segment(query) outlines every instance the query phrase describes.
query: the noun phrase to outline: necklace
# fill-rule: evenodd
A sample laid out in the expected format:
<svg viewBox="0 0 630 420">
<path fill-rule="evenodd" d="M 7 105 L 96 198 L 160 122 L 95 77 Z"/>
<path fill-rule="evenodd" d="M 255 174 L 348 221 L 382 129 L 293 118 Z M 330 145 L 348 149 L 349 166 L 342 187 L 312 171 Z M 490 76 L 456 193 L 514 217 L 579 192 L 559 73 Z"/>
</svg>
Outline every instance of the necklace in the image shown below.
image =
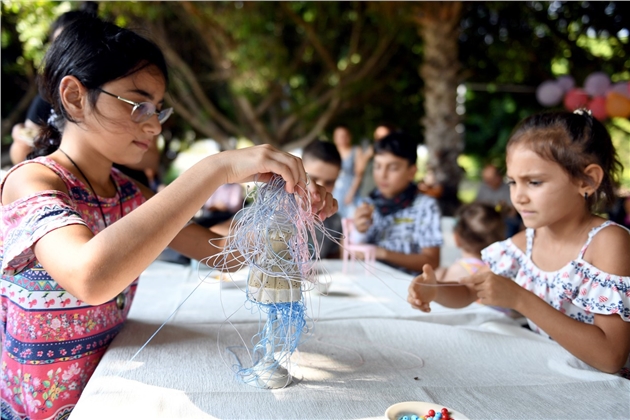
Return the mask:
<svg viewBox="0 0 630 420">
<path fill-rule="evenodd" d="M 86 181 L 92 193 L 95 197 L 104 223 L 106 228 L 108 226 L 102 206 L 98 196 L 95 190 L 91 184 L 89 180 L 80 168 L 68 154 L 60 148 L 57 149 L 67 157 L 67 158 L 74 166 Z M 121 219 L 123 216 L 122 195 L 119 188 L 118 184 L 114 180 L 110 173 L 110 178 L 115 187 L 119 197 L 120 215 Z"/>
</svg>

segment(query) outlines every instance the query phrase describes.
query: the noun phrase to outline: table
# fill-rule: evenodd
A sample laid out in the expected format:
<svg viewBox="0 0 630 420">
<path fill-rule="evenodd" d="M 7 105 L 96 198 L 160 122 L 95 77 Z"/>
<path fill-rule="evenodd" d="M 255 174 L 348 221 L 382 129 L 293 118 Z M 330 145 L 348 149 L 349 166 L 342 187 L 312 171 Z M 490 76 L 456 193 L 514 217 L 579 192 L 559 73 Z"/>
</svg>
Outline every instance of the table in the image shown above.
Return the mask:
<svg viewBox="0 0 630 420">
<path fill-rule="evenodd" d="M 111 345 L 87 386 L 71 417 L 77 419 L 382 419 L 387 407 L 397 402 L 414 400 L 438 403 L 462 413 L 472 419 L 499 418 L 503 419 L 630 418 L 630 381 L 593 370 L 553 342 L 520 327 L 514 320 L 491 308 L 476 304 L 455 311 L 434 304 L 432 313 L 426 314 L 411 309 L 405 300 L 409 276 L 377 262 L 367 273 L 361 265 L 344 275 L 341 261 L 322 261 L 321 269 L 327 271 L 331 282 L 327 297 L 312 290 L 306 297 L 315 320 L 312 336 L 300 345 L 294 356 L 296 381 L 289 387 L 277 390 L 262 390 L 241 383 L 232 370 L 233 358 L 227 347 L 238 342 L 237 330 L 247 341 L 259 330 L 259 316 L 243 306 L 246 293 L 224 282 L 213 281 L 199 284 L 198 274 L 207 275 L 190 267 L 155 261 L 142 275 L 129 321 Z M 197 289 L 141 352 L 131 361 L 137 351 L 198 285 Z"/>
</svg>

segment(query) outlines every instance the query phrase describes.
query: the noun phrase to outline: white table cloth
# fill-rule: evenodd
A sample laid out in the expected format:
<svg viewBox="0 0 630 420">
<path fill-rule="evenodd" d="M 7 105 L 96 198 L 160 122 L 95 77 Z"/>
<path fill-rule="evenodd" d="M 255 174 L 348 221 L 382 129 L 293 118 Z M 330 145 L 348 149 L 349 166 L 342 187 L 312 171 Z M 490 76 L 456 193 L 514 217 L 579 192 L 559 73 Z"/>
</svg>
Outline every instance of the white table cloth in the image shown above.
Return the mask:
<svg viewBox="0 0 630 420">
<path fill-rule="evenodd" d="M 306 295 L 310 313 L 315 319 L 313 334 L 300 345 L 293 359 L 296 382 L 284 389 L 264 391 L 239 382 L 231 367 L 235 361 L 229 349 L 240 344 L 237 331 L 247 343 L 259 329 L 259 315 L 244 307 L 245 292 L 216 281 L 204 282 L 132 362 L 132 357 L 199 283 L 197 269 L 157 261 L 142 275 L 130 319 L 104 356 L 72 414 L 70 419 L 370 419 L 383 418 L 387 407 L 397 402 L 414 400 L 432 402 L 454 409 L 473 419 L 521 419 L 630 418 L 630 381 L 593 370 L 553 342 L 522 328 L 498 311 L 476 304 L 464 309 L 453 310 L 434 305 L 431 315 L 415 311 L 406 302 L 406 290 L 411 277 L 379 263 L 366 274 L 362 265 L 343 275 L 341 261 L 324 261 L 322 267 L 328 271 L 331 282 L 328 297 L 312 291 Z"/>
</svg>

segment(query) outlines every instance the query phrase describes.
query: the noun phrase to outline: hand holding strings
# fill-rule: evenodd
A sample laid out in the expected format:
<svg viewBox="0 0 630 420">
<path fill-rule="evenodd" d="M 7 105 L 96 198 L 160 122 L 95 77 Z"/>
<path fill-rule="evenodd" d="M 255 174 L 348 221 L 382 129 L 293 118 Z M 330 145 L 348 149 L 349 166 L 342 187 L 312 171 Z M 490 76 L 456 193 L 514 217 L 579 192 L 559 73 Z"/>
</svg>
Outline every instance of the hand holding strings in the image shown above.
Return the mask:
<svg viewBox="0 0 630 420">
<path fill-rule="evenodd" d="M 274 174 L 280 175 L 286 183 L 285 190 L 290 193 L 296 193 L 305 199 L 310 193 L 310 201 L 313 212 L 318 214 L 322 220 L 337 212 L 337 203 L 330 193 L 325 192 L 325 188 L 309 181 L 300 158 L 285 152 L 279 151 L 268 145 L 261 145 L 243 149 L 221 152 L 222 160 L 228 164 L 226 168 L 226 183 L 238 183 L 254 181 L 268 182 Z"/>
<path fill-rule="evenodd" d="M 484 267 L 476 273 L 470 276 L 461 279 L 460 283 L 471 286 L 476 292 L 480 302 L 486 305 L 498 306 L 513 309 L 517 306 L 518 300 L 522 293 L 526 290 L 510 279 L 493 273 L 488 267 Z"/>
</svg>

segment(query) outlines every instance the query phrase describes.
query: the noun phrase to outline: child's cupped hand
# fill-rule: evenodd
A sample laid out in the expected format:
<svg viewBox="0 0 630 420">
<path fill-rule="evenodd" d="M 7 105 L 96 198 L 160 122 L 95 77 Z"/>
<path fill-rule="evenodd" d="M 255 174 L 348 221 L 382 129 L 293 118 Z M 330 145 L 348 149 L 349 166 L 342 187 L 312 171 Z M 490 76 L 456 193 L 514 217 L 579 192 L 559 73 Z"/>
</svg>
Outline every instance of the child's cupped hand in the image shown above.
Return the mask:
<svg viewBox="0 0 630 420">
<path fill-rule="evenodd" d="M 516 309 L 518 300 L 522 292 L 527 291 L 510 279 L 493 273 L 489 268 L 485 267 L 475 274 L 461 279 L 459 284 L 464 284 L 473 288 L 476 292 L 480 303 L 487 305 L 503 307 L 504 308 Z"/>
<path fill-rule="evenodd" d="M 424 312 L 431 312 L 430 302 L 434 300 L 437 295 L 437 288 L 433 285 L 437 284 L 437 279 L 434 270 L 428 263 L 423 266 L 423 273 L 413 279 L 408 290 L 408 297 L 407 299 L 413 308 L 418 309 Z"/>
</svg>

